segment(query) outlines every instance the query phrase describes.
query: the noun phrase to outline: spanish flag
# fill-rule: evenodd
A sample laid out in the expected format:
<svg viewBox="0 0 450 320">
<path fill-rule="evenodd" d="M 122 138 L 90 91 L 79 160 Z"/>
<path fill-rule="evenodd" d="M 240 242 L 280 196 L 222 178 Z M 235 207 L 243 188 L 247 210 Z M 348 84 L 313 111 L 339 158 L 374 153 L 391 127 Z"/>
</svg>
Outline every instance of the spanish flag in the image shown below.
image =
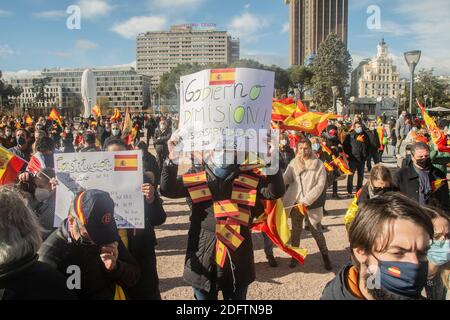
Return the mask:
<svg viewBox="0 0 450 320">
<path fill-rule="evenodd" d="M 62 126 L 62 120 L 58 112 L 55 108 L 52 108 L 52 109 L 49 115 L 48 119 L 51 120 L 56 121 L 61 128 Z"/>
<path fill-rule="evenodd" d="M 401 271 L 398 267 L 392 266 L 387 269 L 389 275 L 390 275 L 394 277 L 399 278 L 401 277 Z"/>
<path fill-rule="evenodd" d="M 114 167 L 114 171 L 137 171 L 138 163 L 138 159 L 136 154 L 131 154 L 133 155 L 114 155 L 115 166 Z"/>
<path fill-rule="evenodd" d="M 342 174 L 346 175 L 350 175 L 354 174 L 352 172 L 345 162 L 341 157 L 337 157 L 339 158 L 334 158 L 332 162 L 339 170 Z"/>
<path fill-rule="evenodd" d="M 200 184 L 206 183 L 207 181 L 206 171 L 203 171 L 201 172 L 189 174 L 184 174 L 182 177 L 183 183 L 185 187 L 189 187 L 194 186 Z"/>
<path fill-rule="evenodd" d="M 309 111 L 307 107 L 305 106 L 301 100 L 297 100 L 297 110 L 302 113 L 305 113 Z"/>
<path fill-rule="evenodd" d="M 33 123 L 33 119 L 29 116 L 31 115 L 27 115 L 25 120 L 26 124 L 31 126 Z"/>
<path fill-rule="evenodd" d="M 4 185 L 14 183 L 17 177 L 25 162 L 21 159 L 2 147 L 0 147 L 0 185 Z"/>
<path fill-rule="evenodd" d="M 194 204 L 213 199 L 212 198 L 212 195 L 207 185 L 203 184 L 201 185 L 189 188 L 188 189 L 191 199 Z"/>
<path fill-rule="evenodd" d="M 265 212 L 263 215 L 266 219 L 258 219 L 259 221 L 252 226 L 252 230 L 264 232 L 270 238 L 272 242 L 282 250 L 301 263 L 304 264 L 304 260 L 307 255 L 307 250 L 293 247 L 288 244 L 291 234 L 289 226 L 287 222 L 288 217 L 286 213 L 281 198 L 275 201 L 271 200 L 264 201 Z"/>
<path fill-rule="evenodd" d="M 237 216 L 229 217 L 228 220 L 229 221 L 232 223 L 236 223 L 247 227 L 249 226 L 250 216 L 250 211 L 245 209 L 241 207 L 239 207 L 239 213 Z"/>
<path fill-rule="evenodd" d="M 97 105 L 95 105 L 92 110 L 92 115 L 97 118 L 102 116 L 101 110 L 99 106 Z"/>
<path fill-rule="evenodd" d="M 220 201 L 214 202 L 213 207 L 215 218 L 223 218 L 231 216 L 235 216 L 239 215 L 239 209 L 238 205 L 234 203 L 229 200 L 223 200 L 225 201 Z"/>
<path fill-rule="evenodd" d="M 244 239 L 240 233 L 240 227 L 239 225 L 233 226 L 230 225 L 216 224 L 216 235 L 217 239 L 224 243 L 228 248 L 234 251 L 237 250 L 244 240 Z"/>
<path fill-rule="evenodd" d="M 251 190 L 247 189 L 240 188 L 233 186 L 231 200 L 238 204 L 250 206 L 255 206 L 256 200 L 256 193 L 257 193 L 256 189 Z"/>
<path fill-rule="evenodd" d="M 358 135 L 356 139 L 358 142 L 365 143 L 365 138 L 363 134 L 359 135 Z"/>
<path fill-rule="evenodd" d="M 440 130 L 433 119 L 428 115 L 418 98 L 417 101 L 418 105 L 421 110 L 425 123 L 430 134 L 433 142 L 436 146 L 439 152 L 450 152 L 450 147 L 448 144 L 447 138 L 445 134 Z"/>
<path fill-rule="evenodd" d="M 271 116 L 272 121 L 283 121 L 292 115 L 296 110 L 297 106 L 292 98 L 288 98 L 286 99 L 280 100 L 276 100 L 274 99 L 272 103 L 272 118 Z"/>
<path fill-rule="evenodd" d="M 328 162 L 324 162 L 323 164 L 327 172 L 332 172 L 334 169 L 333 168 Z"/>
<path fill-rule="evenodd" d="M 244 187 L 244 188 L 255 189 L 257 188 L 259 181 L 259 179 L 258 178 L 243 174 L 240 174 L 237 179 L 234 180 L 234 184 Z"/>
<path fill-rule="evenodd" d="M 328 125 L 328 120 L 332 119 L 336 119 L 341 117 L 333 114 L 314 112 L 298 113 L 296 112 L 286 119 L 280 127 L 283 129 L 288 130 L 300 131 L 302 132 L 309 133 L 315 136 L 319 136 L 325 130 Z"/>
<path fill-rule="evenodd" d="M 432 192 L 434 192 L 436 191 L 447 183 L 447 179 L 438 179 L 434 181 L 433 180 L 431 184 L 432 190 Z"/>
<path fill-rule="evenodd" d="M 216 245 L 215 249 L 216 253 L 215 256 L 215 260 L 216 264 L 222 268 L 224 268 L 223 267 L 225 263 L 228 251 L 227 247 L 221 241 L 217 239 L 216 241 Z"/>
<path fill-rule="evenodd" d="M 120 110 L 117 108 L 114 109 L 114 113 L 113 116 L 109 119 L 114 122 L 115 122 L 119 120 L 120 118 Z"/>
<path fill-rule="evenodd" d="M 212 69 L 210 72 L 210 84 L 211 86 L 216 85 L 220 85 L 235 84 L 236 74 L 236 70 L 233 68 L 228 68 L 226 69 Z"/>
</svg>

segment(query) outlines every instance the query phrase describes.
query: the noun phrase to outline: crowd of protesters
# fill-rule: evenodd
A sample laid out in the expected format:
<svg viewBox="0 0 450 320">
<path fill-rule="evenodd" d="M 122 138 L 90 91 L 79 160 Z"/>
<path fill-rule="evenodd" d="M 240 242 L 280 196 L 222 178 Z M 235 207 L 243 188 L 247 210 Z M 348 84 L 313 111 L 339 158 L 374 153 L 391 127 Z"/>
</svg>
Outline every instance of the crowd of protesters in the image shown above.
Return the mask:
<svg viewBox="0 0 450 320">
<path fill-rule="evenodd" d="M 249 285 L 256 279 L 251 228 L 251 222 L 264 214 L 263 201 L 281 199 L 292 222 L 291 246 L 299 247 L 302 230 L 307 227 L 317 244 L 326 270 L 333 269 L 322 224 L 327 198 L 327 189 L 331 188 L 333 200 L 351 196 L 353 201 L 344 218 L 350 242 L 350 261 L 325 288 L 321 299 L 347 300 L 420 299 L 448 300 L 450 281 L 450 205 L 447 175 L 450 154 L 437 151 L 424 124 L 403 112 L 398 119 L 383 117 L 370 121 L 364 114 L 331 123 L 318 138 L 294 132 L 285 132 L 280 135 L 278 173 L 264 176 L 253 169 L 224 161 L 224 153 L 216 150 L 189 169 L 188 174 L 203 181 L 202 187 L 207 199 L 199 200 L 186 181 L 186 176 L 179 175 L 174 150 L 180 139 L 175 133 L 177 117 L 136 114 L 133 118 L 133 127 L 137 133 L 131 141 L 126 138 L 121 121 L 107 117 L 51 120 L 41 117 L 36 119 L 4 116 L 0 124 L 0 147 L 26 161 L 14 185 L 0 185 L 0 300 L 43 299 L 100 299 L 105 300 L 138 299 L 160 299 L 155 247 L 157 243 L 154 227 L 165 223 L 166 215 L 161 195 L 170 198 L 185 198 L 191 211 L 183 279 L 193 288 L 194 297 L 199 300 L 215 300 L 221 290 L 224 299 L 241 300 L 246 298 Z M 53 155 L 59 153 L 142 150 L 145 229 L 118 229 L 113 218 L 114 203 L 109 194 L 97 189 L 86 190 L 77 194 L 66 219 L 57 227 L 53 227 L 57 184 L 55 176 Z M 236 205 L 243 210 L 245 219 L 238 226 L 217 216 L 216 203 Z M 238 235 L 233 250 L 221 249 L 217 237 L 217 226 Z M 271 267 L 277 267 L 272 241 L 264 234 L 264 253 Z M 81 285 L 69 288 L 66 280 L 71 276 L 71 266 L 79 266 L 81 273 Z M 383 162 L 383 157 L 389 156 L 389 147 L 400 168 L 392 172 Z M 374 266 L 379 269 L 379 286 L 368 285 L 375 273 Z M 339 194 L 338 181 L 346 178 L 346 194 Z M 439 121 L 439 129 L 448 134 L 448 122 Z M 217 262 L 218 250 L 226 250 L 221 263 Z M 29 164 L 38 161 L 39 170 L 29 170 Z M 288 267 L 296 268 L 299 262 L 293 257 Z M 235 188 L 236 184 L 248 186 L 250 180 L 251 189 Z M 369 172 L 369 179 L 364 186 L 364 173 Z M 157 156 L 149 152 L 150 141 Z M 242 194 L 235 198 L 236 189 Z M 241 196 L 249 200 L 242 202 Z"/>
</svg>

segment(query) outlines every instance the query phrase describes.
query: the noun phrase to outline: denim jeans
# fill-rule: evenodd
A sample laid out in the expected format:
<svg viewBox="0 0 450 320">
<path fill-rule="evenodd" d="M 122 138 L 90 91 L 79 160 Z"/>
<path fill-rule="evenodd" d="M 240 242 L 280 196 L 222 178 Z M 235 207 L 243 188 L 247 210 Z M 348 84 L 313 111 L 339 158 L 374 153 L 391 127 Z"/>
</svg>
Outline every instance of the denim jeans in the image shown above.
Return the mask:
<svg viewBox="0 0 450 320">
<path fill-rule="evenodd" d="M 224 300 L 246 300 L 247 290 L 248 290 L 248 286 L 243 286 L 245 287 L 237 287 L 235 291 L 229 290 L 220 290 L 222 291 Z M 193 287 L 194 295 L 195 299 L 198 300 L 217 300 L 218 298 L 218 289 L 212 289 L 211 292 L 207 292 L 203 290 Z"/>
</svg>

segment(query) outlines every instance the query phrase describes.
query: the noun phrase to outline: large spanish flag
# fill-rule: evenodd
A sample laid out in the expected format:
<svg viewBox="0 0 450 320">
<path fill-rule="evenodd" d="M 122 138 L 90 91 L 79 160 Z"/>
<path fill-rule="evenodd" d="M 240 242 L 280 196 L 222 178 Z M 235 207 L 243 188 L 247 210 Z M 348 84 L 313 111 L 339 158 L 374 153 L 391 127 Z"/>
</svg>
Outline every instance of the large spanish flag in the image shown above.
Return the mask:
<svg viewBox="0 0 450 320">
<path fill-rule="evenodd" d="M 341 117 L 333 114 L 314 112 L 308 112 L 304 113 L 296 112 L 289 117 L 288 117 L 280 127 L 287 130 L 301 131 L 302 132 L 309 133 L 315 136 L 319 136 L 325 130 L 328 125 L 328 120 L 340 118 Z"/>
<path fill-rule="evenodd" d="M 132 154 L 128 155 L 114 155 L 114 162 L 115 160 L 114 167 L 114 171 L 137 171 L 138 163 L 138 159 L 136 154 Z"/>
<path fill-rule="evenodd" d="M 236 70 L 233 68 L 228 68 L 226 69 L 212 69 L 210 72 L 210 85 L 220 85 L 235 84 L 236 76 Z"/>
<path fill-rule="evenodd" d="M 427 113 L 424 108 L 419 99 L 417 99 L 417 101 L 419 108 L 420 108 L 426 125 L 433 142 L 436 146 L 439 152 L 450 152 L 450 147 L 448 144 L 447 138 L 445 134 L 439 129 L 435 122 Z"/>
<path fill-rule="evenodd" d="M 0 185 L 4 185 L 9 184 L 15 182 L 18 175 L 25 162 L 21 159 L 16 156 L 2 147 L 0 147 Z"/>
<path fill-rule="evenodd" d="M 264 218 L 258 219 L 260 221 L 253 225 L 252 230 L 264 232 L 270 238 L 272 242 L 285 252 L 302 264 L 304 264 L 304 260 L 307 255 L 307 250 L 290 246 L 288 243 L 290 239 L 291 233 L 287 222 L 288 216 L 286 213 L 281 199 L 274 201 L 270 200 L 264 201 L 265 212 L 263 213 Z"/>
<path fill-rule="evenodd" d="M 279 100 L 275 100 L 274 98 L 272 105 L 272 118 L 271 116 L 272 121 L 283 121 L 292 115 L 296 110 L 297 106 L 292 98 L 286 98 L 288 99 Z"/>
<path fill-rule="evenodd" d="M 57 108 L 52 108 L 51 112 L 50 113 L 48 118 L 57 122 L 60 127 L 62 126 L 62 120 L 60 115 L 56 109 Z"/>
</svg>

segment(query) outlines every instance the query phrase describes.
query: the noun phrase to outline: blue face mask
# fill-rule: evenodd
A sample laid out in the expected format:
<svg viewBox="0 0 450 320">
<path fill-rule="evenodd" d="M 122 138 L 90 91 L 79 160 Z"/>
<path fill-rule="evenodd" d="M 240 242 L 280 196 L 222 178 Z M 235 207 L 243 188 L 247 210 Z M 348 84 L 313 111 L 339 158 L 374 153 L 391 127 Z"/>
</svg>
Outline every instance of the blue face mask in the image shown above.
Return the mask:
<svg viewBox="0 0 450 320">
<path fill-rule="evenodd" d="M 391 262 L 378 260 L 381 273 L 381 277 L 380 279 L 382 288 L 394 294 L 412 299 L 419 297 L 426 284 L 428 271 L 428 261 L 423 261 L 418 264 L 403 262 Z"/>
<path fill-rule="evenodd" d="M 321 149 L 321 145 L 317 143 L 313 143 L 315 144 L 312 144 L 312 150 L 316 152 L 320 150 Z"/>
<path fill-rule="evenodd" d="M 430 243 L 430 248 L 427 255 L 430 262 L 437 266 L 441 266 L 449 262 L 450 260 L 450 240 L 435 240 Z"/>
</svg>

